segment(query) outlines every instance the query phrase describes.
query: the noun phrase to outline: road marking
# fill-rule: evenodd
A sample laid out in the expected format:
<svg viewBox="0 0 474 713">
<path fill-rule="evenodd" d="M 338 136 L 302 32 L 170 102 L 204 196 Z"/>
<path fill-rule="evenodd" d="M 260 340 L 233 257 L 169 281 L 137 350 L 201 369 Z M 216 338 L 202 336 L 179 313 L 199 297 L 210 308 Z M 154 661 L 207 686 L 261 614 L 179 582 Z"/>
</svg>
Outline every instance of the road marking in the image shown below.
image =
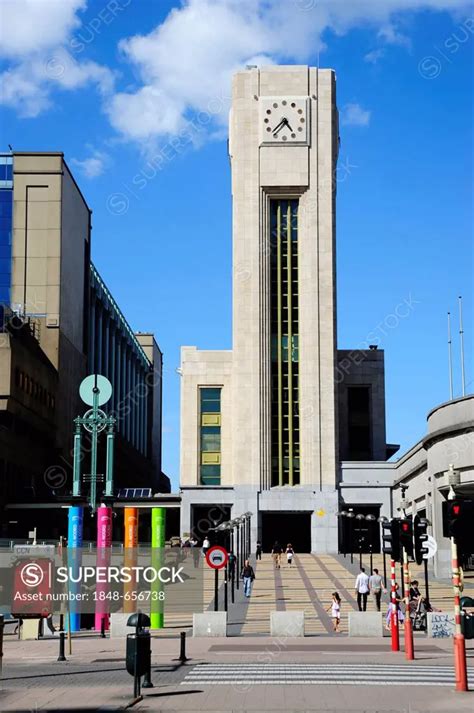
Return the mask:
<svg viewBox="0 0 474 713">
<path fill-rule="evenodd" d="M 293 684 L 316 685 L 384 685 L 435 686 L 453 686 L 456 681 L 453 666 L 418 665 L 362 664 L 339 664 L 336 673 L 332 664 L 274 664 L 220 663 L 218 664 L 198 664 L 188 672 L 181 685 L 199 684 L 204 685 L 289 685 Z M 474 669 L 470 668 L 469 673 L 470 682 L 474 684 Z"/>
</svg>

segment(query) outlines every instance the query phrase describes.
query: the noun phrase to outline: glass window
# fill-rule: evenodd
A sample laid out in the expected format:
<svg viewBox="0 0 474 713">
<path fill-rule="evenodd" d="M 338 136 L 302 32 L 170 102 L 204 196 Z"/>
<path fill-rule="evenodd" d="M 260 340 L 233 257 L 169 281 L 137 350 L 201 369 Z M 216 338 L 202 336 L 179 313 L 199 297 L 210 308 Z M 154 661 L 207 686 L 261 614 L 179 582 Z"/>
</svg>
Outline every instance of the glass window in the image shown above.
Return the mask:
<svg viewBox="0 0 474 713">
<path fill-rule="evenodd" d="M 213 400 L 212 401 L 216 400 L 220 401 L 220 397 L 221 389 L 219 388 L 201 388 L 201 401 Z"/>
<path fill-rule="evenodd" d="M 201 450 L 203 451 L 220 452 L 221 444 L 221 440 L 220 433 L 216 434 L 201 433 Z"/>
</svg>

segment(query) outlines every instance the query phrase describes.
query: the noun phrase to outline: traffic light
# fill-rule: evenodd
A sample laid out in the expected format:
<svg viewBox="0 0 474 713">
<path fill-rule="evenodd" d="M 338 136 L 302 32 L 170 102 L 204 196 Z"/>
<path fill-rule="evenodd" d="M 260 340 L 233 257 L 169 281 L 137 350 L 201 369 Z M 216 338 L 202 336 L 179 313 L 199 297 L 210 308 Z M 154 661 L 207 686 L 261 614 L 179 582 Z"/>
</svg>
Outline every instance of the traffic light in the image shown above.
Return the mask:
<svg viewBox="0 0 474 713">
<path fill-rule="evenodd" d="M 413 522 L 413 524 L 414 557 L 418 565 L 423 563 L 423 555 L 428 552 L 428 550 L 425 544 L 428 537 L 427 529 L 429 524 L 428 520 L 415 515 Z"/>
<path fill-rule="evenodd" d="M 474 516 L 474 501 L 466 499 L 456 499 L 442 502 L 443 526 L 443 536 L 447 538 L 453 538 L 458 541 L 458 545 L 466 545 L 470 550 L 474 550 L 474 545 L 472 531 L 472 520 Z"/>
<path fill-rule="evenodd" d="M 392 560 L 399 561 L 400 559 L 400 551 L 399 528 L 400 519 L 396 518 L 389 522 L 384 522 L 382 526 L 383 529 L 382 534 L 382 544 L 383 552 L 390 555 Z"/>
<path fill-rule="evenodd" d="M 414 555 L 413 548 L 413 524 L 411 518 L 401 518 L 399 524 L 400 544 L 404 549 L 409 559 L 412 559 Z"/>
</svg>

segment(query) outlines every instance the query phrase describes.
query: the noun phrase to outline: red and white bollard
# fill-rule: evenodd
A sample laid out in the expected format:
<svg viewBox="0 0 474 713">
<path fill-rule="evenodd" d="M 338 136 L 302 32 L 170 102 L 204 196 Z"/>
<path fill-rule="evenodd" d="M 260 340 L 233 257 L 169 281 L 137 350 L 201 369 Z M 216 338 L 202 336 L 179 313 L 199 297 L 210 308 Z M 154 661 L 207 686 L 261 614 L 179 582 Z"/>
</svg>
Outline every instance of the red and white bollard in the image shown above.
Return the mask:
<svg viewBox="0 0 474 713">
<path fill-rule="evenodd" d="M 404 631 L 405 655 L 407 660 L 414 660 L 414 644 L 413 629 L 410 614 L 410 578 L 407 551 L 403 548 L 404 583 L 405 591 L 405 620 Z"/>
<path fill-rule="evenodd" d="M 391 615 L 390 619 L 391 623 L 391 647 L 392 651 L 400 651 L 399 636 L 399 630 L 398 615 L 396 597 L 396 573 L 395 569 L 396 565 L 395 560 L 391 558 Z"/>
<path fill-rule="evenodd" d="M 462 632 L 461 625 L 460 590 L 460 575 L 458 559 L 457 546 L 455 539 L 451 537 L 452 563 L 452 576 L 454 595 L 455 629 L 455 634 L 453 638 L 454 648 L 454 654 L 455 674 L 456 684 L 455 691 L 468 692 L 468 687 L 467 672 L 465 642 L 465 638 Z"/>
</svg>

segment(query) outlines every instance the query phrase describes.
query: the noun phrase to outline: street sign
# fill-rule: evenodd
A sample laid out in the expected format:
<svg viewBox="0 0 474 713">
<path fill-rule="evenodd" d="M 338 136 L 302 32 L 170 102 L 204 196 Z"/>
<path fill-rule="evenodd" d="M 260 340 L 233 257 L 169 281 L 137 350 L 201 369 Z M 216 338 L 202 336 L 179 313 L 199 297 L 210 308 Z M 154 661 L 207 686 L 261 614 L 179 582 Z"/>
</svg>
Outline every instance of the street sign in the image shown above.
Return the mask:
<svg viewBox="0 0 474 713">
<path fill-rule="evenodd" d="M 227 549 L 217 545 L 212 547 L 207 551 L 205 556 L 208 566 L 216 570 L 221 569 L 225 567 L 229 559 Z"/>
<path fill-rule="evenodd" d="M 94 394 L 98 393 L 97 406 L 103 405 L 110 400 L 112 393 L 112 386 L 109 380 L 105 377 L 101 375 L 95 374 L 86 377 L 81 383 L 79 389 L 80 396 L 83 402 L 90 406 L 94 406 Z"/>
<path fill-rule="evenodd" d="M 427 550 L 427 552 L 423 554 L 423 559 L 428 559 L 432 558 L 436 554 L 438 547 L 436 540 L 431 536 L 429 535 L 425 541 L 424 546 Z"/>
</svg>

